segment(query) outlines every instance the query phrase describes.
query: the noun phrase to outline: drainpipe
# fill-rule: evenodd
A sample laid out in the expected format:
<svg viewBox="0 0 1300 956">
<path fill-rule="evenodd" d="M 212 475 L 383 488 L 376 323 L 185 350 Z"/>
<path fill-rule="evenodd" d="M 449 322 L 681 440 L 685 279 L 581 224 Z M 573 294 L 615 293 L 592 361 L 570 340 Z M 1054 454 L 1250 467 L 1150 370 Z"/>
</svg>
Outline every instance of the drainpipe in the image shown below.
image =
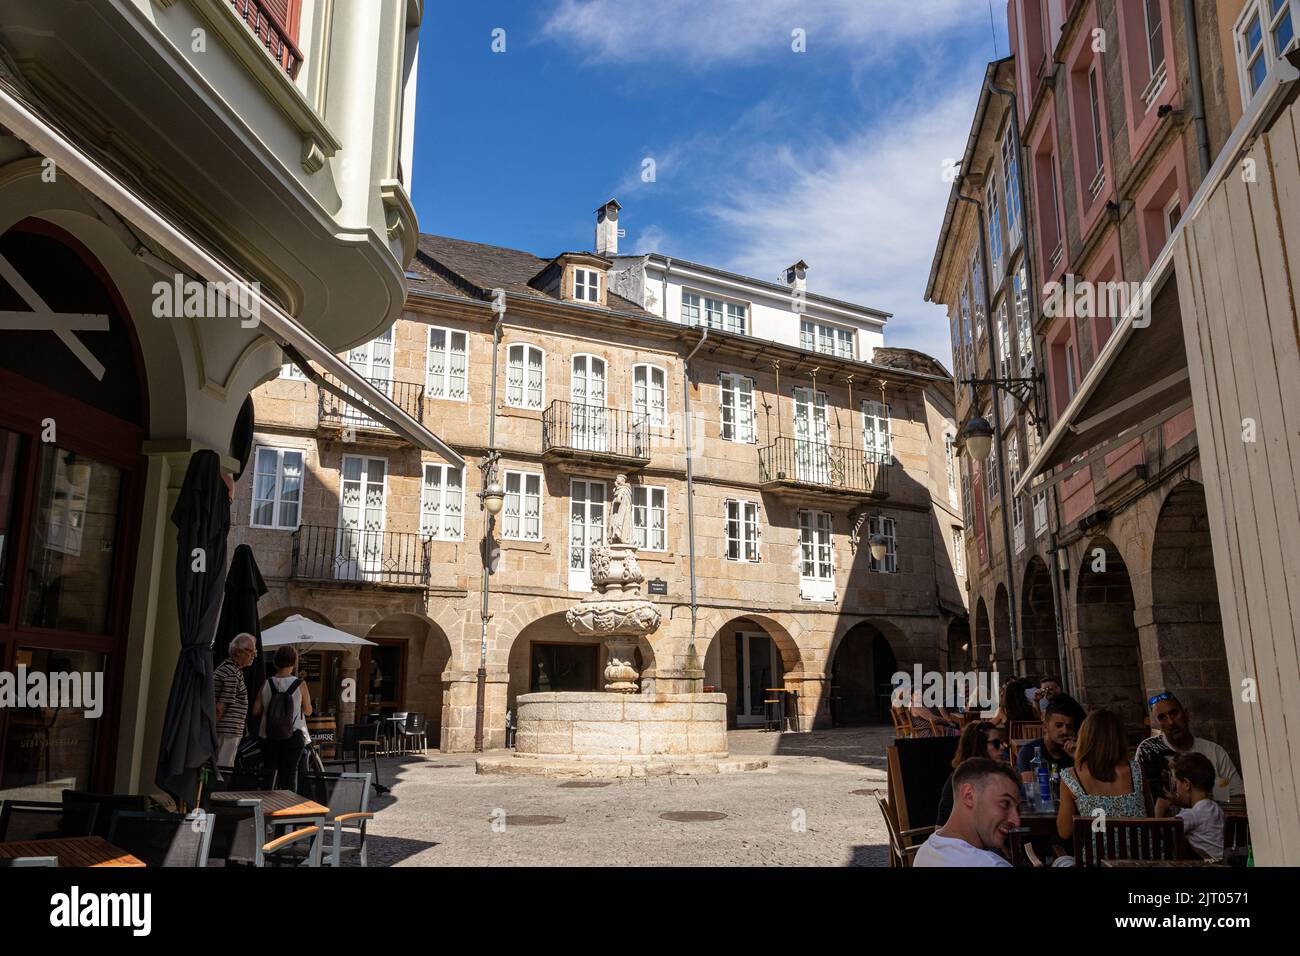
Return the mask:
<svg viewBox="0 0 1300 956">
<path fill-rule="evenodd" d="M 990 92 L 1005 98 L 1009 105 L 1014 154 L 1018 168 L 1017 183 L 1023 251 L 1022 260 L 1025 273 L 1025 292 L 1030 309 L 1030 343 L 1039 380 L 1033 386 L 1035 429 L 1040 447 L 1045 438 L 1046 402 L 1046 360 L 1035 332 L 1040 318 L 1035 279 L 1035 263 L 1029 219 L 1030 208 L 1025 173 L 1025 151 L 1019 134 L 1018 99 L 1014 90 L 998 87 L 990 80 L 987 85 Z M 1049 557 L 1054 605 L 1054 622 L 1056 631 L 1059 673 L 1062 681 L 1067 681 L 1067 659 L 1065 633 L 1065 609 L 1056 537 L 1060 522 L 1059 500 L 1054 487 L 1047 492 L 1051 497 L 1056 518 L 1056 528 L 1049 528 Z M 1019 608 L 1012 608 L 1013 618 L 1018 612 Z M 1063 682 L 1064 690 L 1070 688 Z"/>
<path fill-rule="evenodd" d="M 996 387 L 990 387 L 990 395 L 994 420 L 994 437 L 998 455 L 999 483 L 1002 490 L 1002 500 L 1000 511 L 1003 534 L 1009 608 L 1009 626 L 1013 658 L 1018 641 L 1015 610 L 1017 605 L 1009 516 L 1009 497 L 1006 478 L 1006 456 L 1004 447 L 1000 397 Z M 985 315 L 989 336 L 991 378 L 996 379 L 998 375 L 997 335 L 991 307 L 992 291 L 989 284 L 989 267 L 986 230 L 983 204 L 978 200 L 962 195 L 959 190 L 957 199 L 976 207 Z M 996 651 L 996 619 L 993 624 L 993 639 L 991 651 Z M 996 602 L 993 616 L 996 618 Z"/>
<path fill-rule="evenodd" d="M 690 378 L 690 362 L 703 346 L 709 335 L 709 328 L 704 325 L 702 337 L 685 359 L 683 371 L 683 393 L 684 429 L 686 452 L 686 470 L 688 526 L 691 629 L 690 644 L 688 649 L 687 666 L 688 670 L 699 670 L 699 665 L 695 643 L 697 626 L 698 610 L 696 568 L 696 550 L 694 512 L 693 466 L 692 437 L 689 386 Z"/>
<path fill-rule="evenodd" d="M 481 604 L 481 641 L 479 666 L 476 677 L 475 740 L 475 752 L 483 752 L 485 722 L 486 666 L 488 643 L 491 545 L 495 520 L 495 515 L 483 508 L 486 519 L 484 538 Z M 492 460 L 496 453 L 495 442 L 495 424 L 497 405 L 497 389 L 498 357 L 504 308 L 496 314 L 493 327 L 493 354 L 489 420 L 488 460 Z M 483 487 L 480 491 L 486 491 L 488 478 L 496 472 L 495 462 L 490 469 L 484 469 L 482 477 Z"/>
<path fill-rule="evenodd" d="M 1196 133 L 1201 182 L 1208 176 L 1211 166 L 1211 158 L 1209 145 L 1199 47 L 1194 0 L 1184 0 L 1184 21 L 1189 64 L 1189 85 L 1192 101 L 1193 120 Z"/>
<path fill-rule="evenodd" d="M 662 282 L 662 290 L 661 301 L 663 312 L 663 317 L 666 321 L 669 317 L 668 312 L 667 294 L 669 282 L 669 274 L 671 269 L 672 261 L 672 257 L 665 257 L 665 264 Z"/>
</svg>

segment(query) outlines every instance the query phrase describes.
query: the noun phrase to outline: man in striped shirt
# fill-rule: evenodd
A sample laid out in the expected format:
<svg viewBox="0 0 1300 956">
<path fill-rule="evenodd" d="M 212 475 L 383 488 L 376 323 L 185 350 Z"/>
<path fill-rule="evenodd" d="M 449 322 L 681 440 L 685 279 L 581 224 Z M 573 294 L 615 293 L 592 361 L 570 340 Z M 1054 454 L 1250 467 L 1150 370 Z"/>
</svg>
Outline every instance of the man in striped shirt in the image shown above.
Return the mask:
<svg viewBox="0 0 1300 956">
<path fill-rule="evenodd" d="M 251 665 L 256 655 L 256 643 L 252 635 L 243 632 L 232 640 L 229 646 L 227 659 L 215 669 L 213 675 L 216 706 L 218 750 L 216 756 L 217 766 L 232 767 L 240 743 L 244 736 L 248 706 L 248 696 L 243 670 Z"/>
</svg>

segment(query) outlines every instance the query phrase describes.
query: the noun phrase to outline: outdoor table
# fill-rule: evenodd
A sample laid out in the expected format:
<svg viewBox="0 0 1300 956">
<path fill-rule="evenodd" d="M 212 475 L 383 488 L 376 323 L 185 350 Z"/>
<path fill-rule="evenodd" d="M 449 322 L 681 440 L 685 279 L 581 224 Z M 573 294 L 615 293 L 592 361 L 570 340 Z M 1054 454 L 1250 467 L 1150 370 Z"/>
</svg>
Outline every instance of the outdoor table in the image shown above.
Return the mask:
<svg viewBox="0 0 1300 956">
<path fill-rule="evenodd" d="M 1022 851 L 1024 844 L 1037 840 L 1048 840 L 1055 841 L 1058 837 L 1056 828 L 1057 810 L 1041 810 L 1029 807 L 1022 803 L 1019 809 L 1021 825 L 1011 830 L 1009 835 L 1013 866 L 1025 866 L 1029 864 Z"/>
<path fill-rule="evenodd" d="M 1104 867 L 1120 868 L 1157 867 L 1223 868 L 1228 865 L 1216 860 L 1195 859 L 1173 860 L 1138 860 L 1116 859 L 1103 859 L 1100 864 Z"/>
<path fill-rule="evenodd" d="M 26 857 L 57 857 L 59 867 L 67 868 L 86 867 L 145 867 L 142 861 L 98 836 L 77 837 L 0 843 L 0 858 L 11 859 Z"/>
<path fill-rule="evenodd" d="M 330 809 L 290 790 L 272 790 L 268 791 L 218 791 L 209 795 L 212 802 L 233 802 L 243 800 L 256 800 L 261 803 L 264 817 L 268 824 L 279 825 L 301 824 L 323 826 Z"/>
</svg>

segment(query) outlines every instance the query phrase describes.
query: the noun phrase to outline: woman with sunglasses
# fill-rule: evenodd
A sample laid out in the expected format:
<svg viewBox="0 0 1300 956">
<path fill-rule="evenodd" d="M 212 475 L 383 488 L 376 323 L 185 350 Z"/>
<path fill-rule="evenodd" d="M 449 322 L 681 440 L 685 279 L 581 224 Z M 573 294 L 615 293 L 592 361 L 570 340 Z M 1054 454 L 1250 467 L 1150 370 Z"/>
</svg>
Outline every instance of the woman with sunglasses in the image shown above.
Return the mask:
<svg viewBox="0 0 1300 956">
<path fill-rule="evenodd" d="M 955 770 L 964 761 L 973 757 L 985 757 L 1003 763 L 1009 763 L 1009 745 L 1003 730 L 987 720 L 969 723 L 962 731 L 951 766 Z M 941 827 L 946 823 L 953 805 L 952 773 L 944 783 L 939 803 L 937 825 Z"/>
</svg>

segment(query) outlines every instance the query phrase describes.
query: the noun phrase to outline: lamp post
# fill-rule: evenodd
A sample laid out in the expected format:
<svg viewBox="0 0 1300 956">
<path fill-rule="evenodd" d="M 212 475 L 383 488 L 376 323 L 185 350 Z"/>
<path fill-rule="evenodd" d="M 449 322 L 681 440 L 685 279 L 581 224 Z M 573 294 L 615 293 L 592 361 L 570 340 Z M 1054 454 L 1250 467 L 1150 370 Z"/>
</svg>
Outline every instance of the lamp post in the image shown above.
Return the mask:
<svg viewBox="0 0 1300 956">
<path fill-rule="evenodd" d="M 504 492 L 498 477 L 499 452 L 495 449 L 495 419 L 496 415 L 498 359 L 502 320 L 505 312 L 504 293 L 494 297 L 493 307 L 496 317 L 493 328 L 493 356 L 490 398 L 488 451 L 480 465 L 482 490 L 478 493 L 481 509 L 485 515 L 485 527 L 482 545 L 481 639 L 479 668 L 476 675 L 475 752 L 482 752 L 484 739 L 488 642 L 490 581 L 498 557 L 494 543 L 495 517 L 503 506 Z"/>
</svg>

